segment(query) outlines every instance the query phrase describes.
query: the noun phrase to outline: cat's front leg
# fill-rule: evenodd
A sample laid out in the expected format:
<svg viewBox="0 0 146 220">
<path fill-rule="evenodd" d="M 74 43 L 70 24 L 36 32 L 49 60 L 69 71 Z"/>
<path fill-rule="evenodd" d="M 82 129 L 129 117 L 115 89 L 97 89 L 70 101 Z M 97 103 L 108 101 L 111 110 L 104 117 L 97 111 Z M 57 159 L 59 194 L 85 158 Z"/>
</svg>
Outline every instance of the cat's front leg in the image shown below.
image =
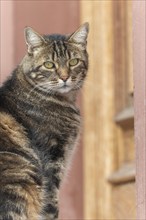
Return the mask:
<svg viewBox="0 0 146 220">
<path fill-rule="evenodd" d="M 57 195 L 58 193 L 54 191 L 51 192 L 53 193 L 51 193 L 46 197 L 48 198 L 45 205 L 44 206 L 43 210 L 44 216 L 45 218 L 42 219 L 47 220 L 58 220 L 59 209 L 58 200 L 58 195 Z"/>
<path fill-rule="evenodd" d="M 45 202 L 43 210 L 43 212 L 45 215 L 45 220 L 57 220 L 58 218 L 59 211 L 58 198 L 59 189 L 61 178 L 61 168 L 59 163 L 57 163 L 52 166 L 52 165 L 49 166 L 45 172 L 45 186 L 44 190 L 45 196 Z"/>
</svg>

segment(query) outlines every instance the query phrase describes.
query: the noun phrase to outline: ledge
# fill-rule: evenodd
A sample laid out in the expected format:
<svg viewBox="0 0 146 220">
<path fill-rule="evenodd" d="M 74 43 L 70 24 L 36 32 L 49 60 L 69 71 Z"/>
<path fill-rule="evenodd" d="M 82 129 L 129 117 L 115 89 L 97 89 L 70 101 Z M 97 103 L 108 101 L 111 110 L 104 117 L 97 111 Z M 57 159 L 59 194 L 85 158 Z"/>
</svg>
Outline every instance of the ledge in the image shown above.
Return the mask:
<svg viewBox="0 0 146 220">
<path fill-rule="evenodd" d="M 117 115 L 115 118 L 115 122 L 119 125 L 123 127 L 123 126 L 127 128 L 134 128 L 134 110 L 133 106 L 126 108 L 118 114 Z"/>
<path fill-rule="evenodd" d="M 118 170 L 111 175 L 108 179 L 109 182 L 113 184 L 120 184 L 124 183 L 131 182 L 135 181 L 135 177 L 136 173 L 134 164 L 132 163 L 130 164 L 125 164 Z"/>
</svg>

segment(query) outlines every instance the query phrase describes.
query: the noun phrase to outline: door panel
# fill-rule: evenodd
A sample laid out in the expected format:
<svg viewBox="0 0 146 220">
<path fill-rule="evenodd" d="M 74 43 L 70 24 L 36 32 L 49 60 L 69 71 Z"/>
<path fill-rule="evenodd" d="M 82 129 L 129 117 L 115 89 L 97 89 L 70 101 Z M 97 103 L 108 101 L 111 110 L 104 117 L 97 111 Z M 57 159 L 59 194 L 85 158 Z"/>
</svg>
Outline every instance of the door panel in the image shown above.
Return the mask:
<svg viewBox="0 0 146 220">
<path fill-rule="evenodd" d="M 87 82 L 84 88 L 83 97 L 84 121 L 84 209 L 84 218 L 87 219 L 136 219 L 135 178 L 135 159 L 134 136 L 134 121 L 133 98 L 133 83 L 132 40 L 132 1 L 118 1 L 93 1 L 81 2 L 81 8 L 82 22 L 89 21 L 91 30 L 89 35 L 88 46 L 90 65 Z"/>
</svg>

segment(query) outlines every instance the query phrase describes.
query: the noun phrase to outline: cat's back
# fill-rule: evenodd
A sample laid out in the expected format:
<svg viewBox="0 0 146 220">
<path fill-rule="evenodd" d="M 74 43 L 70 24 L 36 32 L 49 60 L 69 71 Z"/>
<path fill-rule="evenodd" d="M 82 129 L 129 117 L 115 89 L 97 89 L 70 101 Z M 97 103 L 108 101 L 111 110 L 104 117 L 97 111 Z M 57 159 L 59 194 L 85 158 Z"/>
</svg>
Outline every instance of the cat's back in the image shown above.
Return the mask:
<svg viewBox="0 0 146 220">
<path fill-rule="evenodd" d="M 17 157 L 17 158 L 21 158 L 24 161 L 31 164 L 36 163 L 38 162 L 38 158 L 36 154 L 32 148 L 31 144 L 26 131 L 25 127 L 20 123 L 10 114 L 2 110 L 1 112 L 0 110 L 0 158 L 1 156 L 1 155 L 5 154 L 5 156 L 10 154 Z"/>
<path fill-rule="evenodd" d="M 30 144 L 26 134 L 25 130 L 22 125 L 21 125 L 9 114 L 4 112 L 0 112 L 0 175 L 1 179 L 0 184 L 0 220 L 2 216 L 6 219 L 9 216 L 14 219 L 25 219 L 25 215 L 29 216 L 29 219 L 36 219 L 40 211 L 40 200 L 42 192 L 39 188 L 42 184 L 40 174 L 40 164 L 36 154 L 30 147 Z M 23 210 L 23 214 L 21 215 L 22 210 Z M 29 207 L 28 204 L 28 199 L 29 201 Z"/>
</svg>

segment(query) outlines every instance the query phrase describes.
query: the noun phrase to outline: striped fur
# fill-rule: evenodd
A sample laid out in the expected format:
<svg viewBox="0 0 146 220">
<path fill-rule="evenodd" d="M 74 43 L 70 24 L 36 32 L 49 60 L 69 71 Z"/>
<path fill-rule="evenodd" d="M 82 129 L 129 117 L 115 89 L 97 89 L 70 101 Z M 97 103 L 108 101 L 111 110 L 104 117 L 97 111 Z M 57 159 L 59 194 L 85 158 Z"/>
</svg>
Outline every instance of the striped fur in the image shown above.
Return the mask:
<svg viewBox="0 0 146 220">
<path fill-rule="evenodd" d="M 43 36 L 37 33 L 30 28 L 25 29 L 26 42 L 28 47 L 28 52 L 20 64 L 14 71 L 12 75 L 4 84 L 0 89 L 0 220 L 53 220 L 58 219 L 58 194 L 61 181 L 63 177 L 69 160 L 79 135 L 80 129 L 80 114 L 75 102 L 78 91 L 82 86 L 87 73 L 88 65 L 88 56 L 86 50 L 86 42 L 88 31 L 88 24 L 86 23 L 71 35 L 51 35 Z"/>
</svg>

